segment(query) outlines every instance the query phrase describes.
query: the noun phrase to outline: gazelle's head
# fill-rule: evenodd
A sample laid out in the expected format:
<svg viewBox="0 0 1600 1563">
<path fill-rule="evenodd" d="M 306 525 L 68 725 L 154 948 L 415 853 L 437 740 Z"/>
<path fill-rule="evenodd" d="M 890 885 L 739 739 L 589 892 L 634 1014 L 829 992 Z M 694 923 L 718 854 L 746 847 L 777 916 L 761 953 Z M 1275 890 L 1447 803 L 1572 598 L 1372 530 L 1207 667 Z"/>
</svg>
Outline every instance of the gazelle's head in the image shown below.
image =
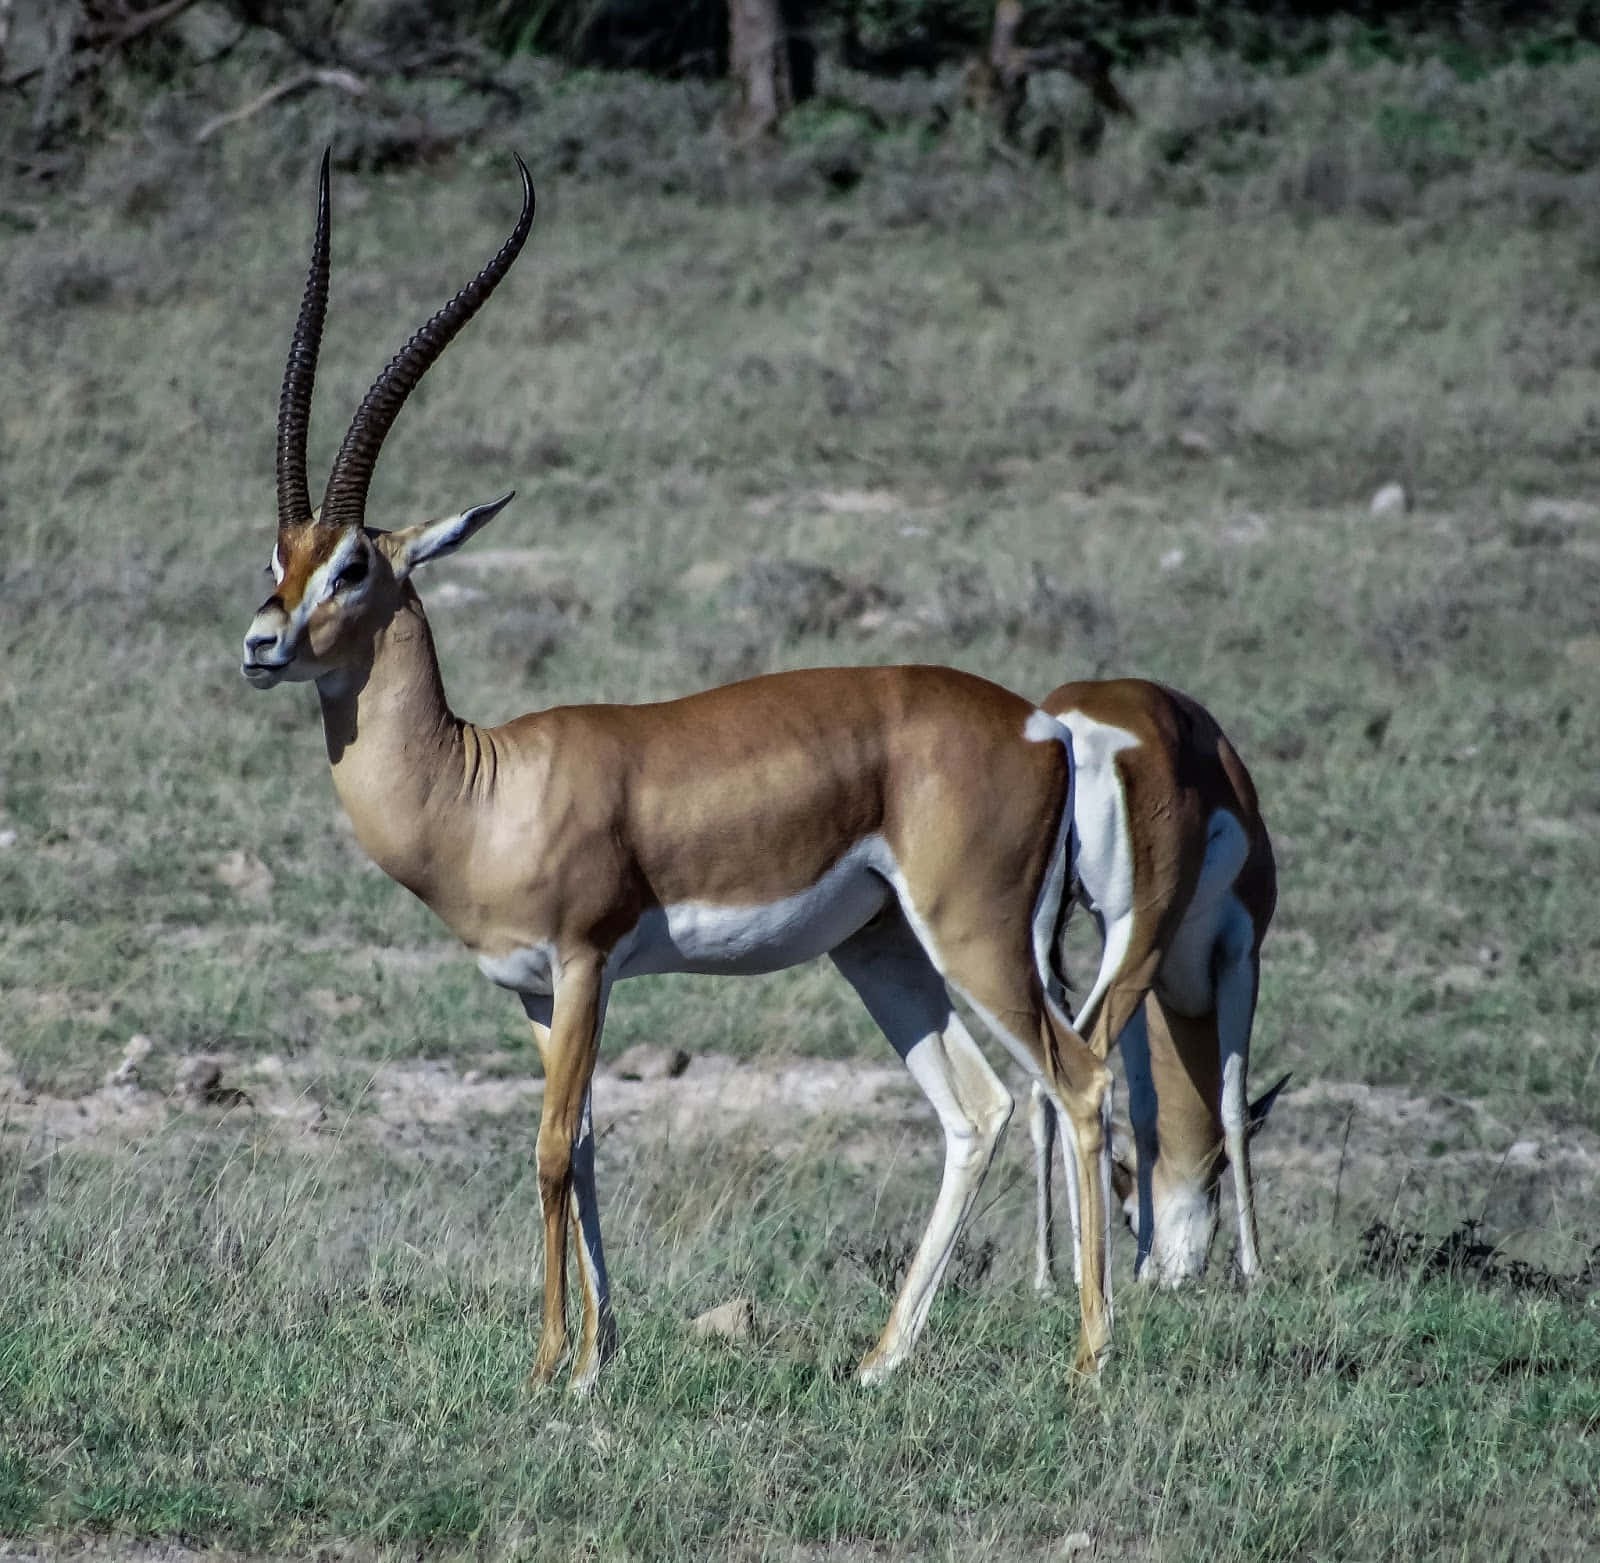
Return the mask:
<svg viewBox="0 0 1600 1563">
<path fill-rule="evenodd" d="M 326 153 L 321 164 L 316 228 L 311 265 L 289 353 L 280 399 L 277 441 L 278 530 L 270 562 L 275 589 L 254 615 L 245 637 L 241 672 L 252 687 L 269 688 L 280 682 L 314 680 L 360 664 L 400 604 L 405 581 L 418 565 L 452 552 L 495 515 L 513 495 L 444 518 L 389 532 L 366 527 L 364 511 L 373 470 L 383 441 L 411 390 L 503 278 L 521 249 L 533 222 L 534 196 L 528 169 L 517 157 L 523 185 L 523 210 L 513 231 L 488 265 L 415 333 L 374 382 L 353 419 L 333 465 L 321 507 L 312 511 L 306 473 L 306 439 L 317 356 L 326 312 L 329 270 L 329 160 Z"/>
</svg>

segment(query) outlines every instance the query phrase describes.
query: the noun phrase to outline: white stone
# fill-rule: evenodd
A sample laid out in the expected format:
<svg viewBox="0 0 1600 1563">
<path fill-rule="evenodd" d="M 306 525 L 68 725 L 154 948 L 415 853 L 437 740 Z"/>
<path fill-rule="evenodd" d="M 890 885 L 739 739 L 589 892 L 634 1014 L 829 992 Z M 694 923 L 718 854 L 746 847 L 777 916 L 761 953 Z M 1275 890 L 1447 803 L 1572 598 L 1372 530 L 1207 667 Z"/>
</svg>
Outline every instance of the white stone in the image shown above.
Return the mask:
<svg viewBox="0 0 1600 1563">
<path fill-rule="evenodd" d="M 1404 486 L 1396 481 L 1383 484 L 1373 495 L 1369 507 L 1369 514 L 1375 518 L 1384 518 L 1404 514 L 1410 509 L 1410 497 Z"/>
<path fill-rule="evenodd" d="M 155 1049 L 153 1040 L 144 1034 L 135 1034 L 128 1041 L 118 1066 L 106 1076 L 107 1086 L 138 1086 L 140 1067 Z"/>
<path fill-rule="evenodd" d="M 214 869 L 216 878 L 242 900 L 253 903 L 265 902 L 269 898 L 274 882 L 274 875 L 255 854 L 242 848 L 227 854 L 216 863 Z"/>
<path fill-rule="evenodd" d="M 740 1296 L 704 1312 L 691 1321 L 689 1328 L 693 1335 L 703 1338 L 718 1338 L 734 1341 L 747 1341 L 753 1333 L 753 1311 L 750 1299 Z"/>
</svg>

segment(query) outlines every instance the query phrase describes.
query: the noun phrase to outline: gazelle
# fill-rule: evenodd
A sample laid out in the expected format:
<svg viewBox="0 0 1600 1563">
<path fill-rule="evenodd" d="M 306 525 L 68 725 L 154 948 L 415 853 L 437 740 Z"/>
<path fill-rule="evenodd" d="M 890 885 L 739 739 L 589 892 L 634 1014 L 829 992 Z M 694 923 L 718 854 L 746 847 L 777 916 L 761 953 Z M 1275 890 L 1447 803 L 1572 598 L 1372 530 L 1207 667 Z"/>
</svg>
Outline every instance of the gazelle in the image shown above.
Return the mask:
<svg viewBox="0 0 1600 1563">
<path fill-rule="evenodd" d="M 365 851 L 454 930 L 490 979 L 520 995 L 546 1070 L 536 1154 L 545 1246 L 543 1322 L 533 1376 L 550 1379 L 566 1349 L 566 1246 L 570 1216 L 576 1217 L 582 1322 L 571 1382 L 586 1388 L 616 1344 L 595 1187 L 590 1087 L 607 1000 L 617 979 L 656 971 L 762 972 L 830 954 L 932 1103 L 945 1133 L 945 1166 L 934 1210 L 883 1331 L 857 1371 L 866 1382 L 886 1374 L 913 1345 L 1012 1110 L 1012 1099 L 951 1007 L 954 987 L 1044 1086 L 1069 1123 L 1086 1209 L 1102 1213 L 1084 1246 L 1079 1367 L 1093 1368 L 1109 1344 L 1111 1313 L 1104 1261 L 1111 1076 L 1047 993 L 1050 946 L 1066 894 L 1071 760 L 1065 729 L 1024 700 L 976 676 L 932 667 L 810 670 L 753 679 L 664 704 L 558 707 L 485 730 L 451 714 L 413 573 L 466 543 L 512 496 L 393 532 L 365 526 L 367 490 L 381 445 L 411 389 L 507 273 L 532 226 L 533 190 L 524 164 L 522 216 L 492 261 L 408 341 L 367 392 L 336 457 L 320 511 L 311 510 L 305 470 L 306 429 L 329 280 L 329 197 L 324 157 L 312 259 L 281 390 L 277 445 L 278 530 L 271 563 L 275 586 L 245 634 L 242 675 L 258 689 L 291 679 L 316 682 L 335 790 Z"/>
<path fill-rule="evenodd" d="M 1136 1166 L 1117 1153 L 1111 1179 L 1137 1236 L 1136 1273 L 1173 1286 L 1203 1272 L 1217 1224 L 1218 1190 L 1224 1159 L 1232 1165 L 1239 1227 L 1238 1266 L 1249 1279 L 1260 1264 L 1248 1146 L 1287 1076 L 1255 1103 L 1247 1103 L 1246 1078 L 1262 943 L 1277 900 L 1272 848 L 1248 771 L 1210 713 L 1189 697 L 1158 684 L 1131 679 L 1064 684 L 1041 703 L 1072 731 L 1074 752 L 1073 820 L 1075 893 L 1099 924 L 1104 946 L 1097 975 L 1072 1024 L 1102 1058 L 1120 1039 L 1128 1081 Z M 1028 1106 L 1036 1175 L 1036 1286 L 1052 1286 L 1050 1179 L 1054 1116 L 1044 1094 L 1034 1089 Z M 1065 1177 L 1074 1237 L 1074 1270 L 1080 1271 L 1080 1218 L 1071 1164 Z M 1053 994 L 1064 1003 L 1064 959 L 1057 944 Z"/>
</svg>

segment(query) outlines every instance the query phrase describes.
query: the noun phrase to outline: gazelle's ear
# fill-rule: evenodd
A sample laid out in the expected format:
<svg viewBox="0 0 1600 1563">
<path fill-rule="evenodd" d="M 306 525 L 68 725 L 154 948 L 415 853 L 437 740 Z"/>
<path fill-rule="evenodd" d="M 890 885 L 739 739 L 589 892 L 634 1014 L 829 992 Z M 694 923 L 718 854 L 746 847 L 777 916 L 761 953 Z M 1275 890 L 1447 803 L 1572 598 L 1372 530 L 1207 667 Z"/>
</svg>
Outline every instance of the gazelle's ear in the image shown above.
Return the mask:
<svg viewBox="0 0 1600 1563">
<path fill-rule="evenodd" d="M 470 508 L 456 515 L 397 530 L 384 539 L 385 552 L 389 555 L 396 577 L 403 580 L 418 566 L 452 553 L 466 542 L 514 498 L 513 490 L 494 502 Z"/>
</svg>

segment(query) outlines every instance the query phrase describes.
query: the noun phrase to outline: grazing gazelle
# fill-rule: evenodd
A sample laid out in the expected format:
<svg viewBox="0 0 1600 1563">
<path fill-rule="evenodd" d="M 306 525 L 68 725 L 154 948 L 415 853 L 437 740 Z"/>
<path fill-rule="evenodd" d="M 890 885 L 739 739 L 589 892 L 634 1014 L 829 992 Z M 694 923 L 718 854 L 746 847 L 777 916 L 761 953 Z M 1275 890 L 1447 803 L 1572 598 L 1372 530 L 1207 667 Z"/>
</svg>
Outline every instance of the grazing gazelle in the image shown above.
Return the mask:
<svg viewBox="0 0 1600 1563">
<path fill-rule="evenodd" d="M 1136 1167 L 1117 1154 L 1111 1178 L 1137 1236 L 1136 1273 L 1174 1285 L 1203 1271 L 1215 1233 L 1221 1170 L 1232 1164 L 1239 1226 L 1238 1267 L 1247 1279 L 1260 1269 L 1248 1143 L 1288 1076 L 1254 1103 L 1247 1103 L 1246 1078 L 1261 946 L 1277 900 L 1274 858 L 1249 773 L 1209 711 L 1178 691 L 1139 679 L 1063 684 L 1041 703 L 1073 732 L 1073 894 L 1088 908 L 1100 927 L 1104 947 L 1097 975 L 1073 1022 L 1100 1057 L 1120 1039 L 1128 1081 Z M 1049 1180 L 1054 1119 L 1044 1094 L 1032 1092 L 1029 1113 L 1036 1168 L 1036 1286 L 1052 1284 Z M 1078 1271 L 1079 1212 L 1071 1164 L 1065 1171 Z M 1064 960 L 1057 944 L 1053 994 L 1064 1004 Z"/>
<path fill-rule="evenodd" d="M 277 446 L 278 532 L 270 564 L 276 583 L 245 636 L 242 674 L 254 687 L 315 680 L 335 789 L 366 852 L 450 926 L 492 980 L 520 994 L 547 1076 L 536 1149 L 545 1246 L 544 1321 L 533 1374 L 549 1379 L 564 1352 L 568 1213 L 576 1217 L 583 1321 L 571 1379 L 586 1387 L 615 1346 L 595 1187 L 590 1088 L 608 995 L 616 979 L 657 971 L 766 972 L 828 953 L 925 1091 L 945 1130 L 945 1165 L 933 1213 L 880 1338 L 858 1369 L 863 1381 L 886 1374 L 914 1343 L 1012 1109 L 1012 1098 L 953 1011 L 948 983 L 1045 1086 L 1070 1127 L 1086 1209 L 1100 1212 L 1084 1243 L 1079 1367 L 1095 1367 L 1109 1343 L 1107 1140 L 1112 1076 L 1047 994 L 1050 947 L 1066 895 L 1071 759 L 1064 728 L 1021 698 L 970 674 L 930 667 L 811 670 L 757 678 L 668 703 L 554 708 L 485 730 L 451 714 L 413 571 L 465 544 L 511 497 L 393 532 L 364 525 L 368 487 L 381 444 L 413 387 L 509 270 L 531 227 L 534 195 L 523 164 L 523 214 L 495 258 L 403 346 L 366 395 L 337 454 L 320 512 L 311 510 L 305 470 L 306 430 L 327 292 L 329 212 L 324 158 L 313 256 L 281 392 Z"/>
</svg>

